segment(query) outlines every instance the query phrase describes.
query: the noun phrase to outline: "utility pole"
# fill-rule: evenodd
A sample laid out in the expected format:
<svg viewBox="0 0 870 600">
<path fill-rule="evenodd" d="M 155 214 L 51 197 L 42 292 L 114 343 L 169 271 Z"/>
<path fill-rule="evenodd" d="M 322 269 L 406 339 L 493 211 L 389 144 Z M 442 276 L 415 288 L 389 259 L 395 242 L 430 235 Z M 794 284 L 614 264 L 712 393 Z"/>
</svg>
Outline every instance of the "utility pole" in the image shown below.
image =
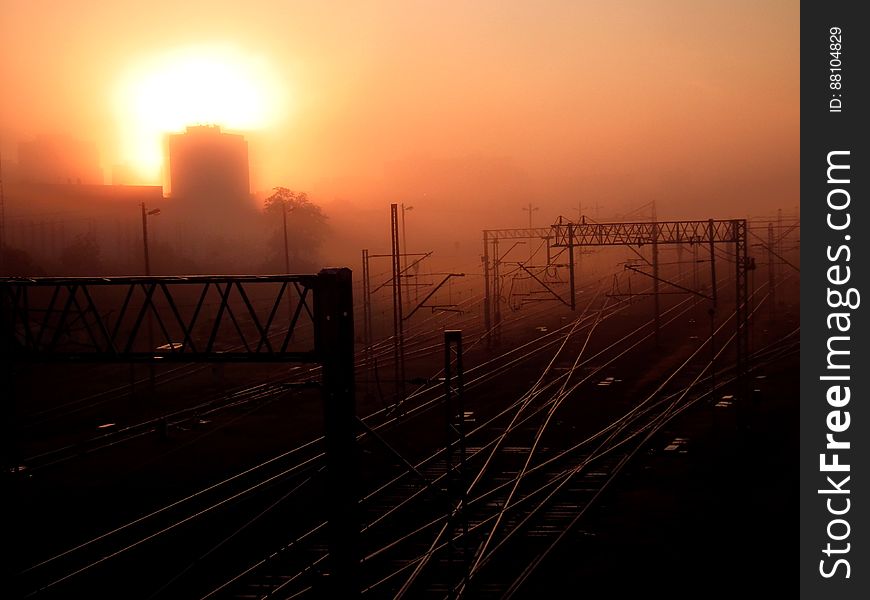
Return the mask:
<svg viewBox="0 0 870 600">
<path fill-rule="evenodd" d="M 354 388 L 354 342 L 352 278 L 350 269 L 326 269 L 317 274 L 317 286 L 314 298 L 315 342 L 317 352 L 322 362 L 322 382 L 326 455 L 326 506 L 329 515 L 327 527 L 330 571 L 328 598 L 358 598 L 360 591 L 359 571 L 360 557 L 359 532 L 359 458 L 356 446 L 356 408 Z"/>
<path fill-rule="evenodd" d="M 571 262 L 575 263 L 571 268 L 571 274 L 572 278 L 575 278 L 574 272 L 575 270 L 582 274 L 583 270 L 583 249 L 581 246 L 579 254 L 575 259 L 573 250 L 573 246 L 570 251 L 571 253 Z M 582 200 L 578 200 L 578 217 L 577 221 L 578 225 L 585 223 L 585 220 L 582 213 Z M 572 281 L 572 304 L 576 305 L 574 293 L 575 284 Z"/>
<path fill-rule="evenodd" d="M 490 285 L 490 270 L 489 247 L 489 231 L 483 230 L 483 254 L 482 259 L 484 274 L 484 333 L 486 340 L 488 349 L 490 349 L 492 344 L 491 331 L 491 320 L 492 292 Z"/>
<path fill-rule="evenodd" d="M 533 224 L 532 213 L 540 209 L 537 207 L 533 207 L 533 204 L 530 202 L 527 207 L 522 208 L 523 211 L 528 211 L 529 217 L 529 230 L 533 229 Z M 530 264 L 532 259 L 534 250 L 530 239 L 529 248 L 529 258 Z"/>
<path fill-rule="evenodd" d="M 717 306 L 717 286 L 715 265 L 714 238 L 714 219 L 709 219 L 708 224 L 711 278 L 711 283 L 712 287 L 711 292 L 712 304 L 709 310 L 710 322 L 710 337 L 711 357 L 710 361 L 711 379 L 711 389 L 715 391 L 715 358 L 716 354 L 715 339 L 715 322 Z"/>
<path fill-rule="evenodd" d="M 596 222 L 599 221 L 601 204 L 599 204 L 597 200 L 596 200 L 593 205 L 592 207 L 594 211 L 594 219 Z"/>
<path fill-rule="evenodd" d="M 460 585 L 464 584 L 467 578 L 469 565 L 467 500 L 465 417 L 463 391 L 462 335 L 461 330 L 445 330 L 444 335 L 444 393 L 446 414 L 445 463 L 447 502 L 446 509 L 447 527 L 448 581 L 453 581 L 457 565 L 461 567 Z M 460 547 L 455 541 L 457 529 L 462 533 Z M 456 554 L 461 554 L 461 560 L 456 561 Z M 455 597 L 450 592 L 449 597 Z"/>
<path fill-rule="evenodd" d="M 500 259 L 499 240 L 497 237 L 492 241 L 493 247 L 493 266 L 492 270 L 493 282 L 493 294 L 494 298 L 493 313 L 493 329 L 496 341 L 500 343 L 501 303 Z"/>
<path fill-rule="evenodd" d="M 676 248 L 677 260 L 677 279 L 680 280 L 682 279 L 683 271 L 683 260 L 684 244 L 677 244 Z"/>
<path fill-rule="evenodd" d="M 717 293 L 716 264 L 714 246 L 715 234 L 714 229 L 715 227 L 713 219 L 709 219 L 708 223 L 709 243 L 710 260 L 711 270 L 711 285 L 712 307 L 715 311 L 718 302 Z"/>
<path fill-rule="evenodd" d="M 769 289 L 769 298 L 768 302 L 769 308 L 769 319 L 770 323 L 767 327 L 771 327 L 775 317 L 776 303 L 775 276 L 775 262 L 774 247 L 775 241 L 773 223 L 768 223 L 768 267 Z"/>
<path fill-rule="evenodd" d="M 521 210 L 526 211 L 528 211 L 529 215 L 529 229 L 532 229 L 533 226 L 532 213 L 539 210 L 539 207 L 533 207 L 533 205 L 530 201 L 527 208 L 525 207 Z"/>
<path fill-rule="evenodd" d="M 363 336 L 366 346 L 370 345 L 372 336 L 370 314 L 371 314 L 370 303 L 370 286 L 369 263 L 369 251 L 363 248 L 362 254 L 363 312 Z"/>
<path fill-rule="evenodd" d="M 0 273 L 5 274 L 6 254 L 7 241 L 6 238 L 5 205 L 5 196 L 3 184 L 2 169 L 2 154 L 0 154 Z"/>
<path fill-rule="evenodd" d="M 366 383 L 367 390 L 371 382 L 371 376 L 374 370 L 372 343 L 373 338 L 372 325 L 371 288 L 369 265 L 369 252 L 366 248 L 362 250 L 363 306 L 363 334 L 365 349 L 365 361 Z"/>
<path fill-rule="evenodd" d="M 144 257 L 145 267 L 145 272 L 146 276 L 151 276 L 148 234 L 148 216 L 156 216 L 161 214 L 161 210 L 159 208 L 148 210 L 144 202 L 140 205 L 141 207 L 143 238 Z"/>
<path fill-rule="evenodd" d="M 283 233 L 284 248 L 285 270 L 285 274 L 289 274 L 290 272 L 289 248 L 287 222 L 287 214 L 286 199 L 282 199 L 282 211 Z"/>
<path fill-rule="evenodd" d="M 408 267 L 408 256 L 407 258 L 408 249 L 406 233 L 405 216 L 406 211 L 411 211 L 414 207 L 410 205 L 406 207 L 402 202 L 401 207 L 402 214 L 401 217 L 402 243 L 403 252 L 402 257 L 402 268 L 406 278 L 405 289 L 405 300 L 410 302 L 410 296 L 409 289 L 410 283 L 407 279 L 409 275 L 407 271 Z M 416 279 L 415 282 L 415 302 L 417 298 L 417 292 Z"/>
<path fill-rule="evenodd" d="M 145 271 L 146 276 L 151 277 L 150 258 L 148 240 L 148 216 L 156 216 L 160 214 L 160 208 L 148 210 L 142 201 L 141 206 Z M 154 349 L 153 338 L 153 328 L 152 313 L 154 306 L 150 297 L 146 295 L 146 302 L 151 303 L 151 310 L 147 314 L 147 335 L 148 351 L 152 353 Z M 150 386 L 153 393 L 155 386 L 155 374 L 153 362 L 149 360 L 148 365 Z"/>
<path fill-rule="evenodd" d="M 399 243 L 398 204 L 393 203 L 391 207 L 392 275 L 393 299 L 394 334 L 394 352 L 396 388 L 396 405 L 400 406 L 405 398 L 404 354 L 403 307 L 401 288 L 401 249 Z"/>
<path fill-rule="evenodd" d="M 147 209 L 144 201 L 141 205 L 141 213 L 143 236 L 144 259 L 145 271 L 146 276 L 151 276 L 148 238 L 147 217 L 151 214 Z"/>
<path fill-rule="evenodd" d="M 693 271 L 693 282 L 692 286 L 696 293 L 692 296 L 693 300 L 693 308 L 696 321 L 697 319 L 697 313 L 698 297 L 697 293 L 700 293 L 699 270 L 699 253 L 700 241 L 697 241 L 691 244 L 692 251 Z"/>
<path fill-rule="evenodd" d="M 782 208 L 777 208 L 777 220 L 776 239 L 774 251 L 781 257 L 784 257 L 783 235 L 784 231 L 783 226 L 783 217 Z M 779 260 L 776 263 L 776 268 L 775 277 L 781 279 L 782 275 L 783 264 Z"/>
<path fill-rule="evenodd" d="M 652 209 L 653 232 L 652 241 L 652 257 L 654 297 L 655 342 L 657 347 L 660 346 L 660 296 L 659 261 L 659 250 L 658 245 L 659 229 L 656 212 L 655 202 L 653 202 Z"/>
<path fill-rule="evenodd" d="M 738 387 L 742 404 L 745 408 L 748 395 L 748 364 L 750 336 L 749 331 L 750 304 L 749 299 L 749 280 L 755 264 L 749 259 L 747 238 L 749 225 L 747 220 L 735 219 L 731 224 L 734 232 L 735 271 L 734 269 L 735 285 L 736 353 Z"/>
<path fill-rule="evenodd" d="M 576 310 L 575 272 L 574 247 L 574 224 L 569 222 L 568 225 L 568 241 L 569 263 L 569 276 L 570 298 L 570 307 L 572 311 Z"/>
</svg>

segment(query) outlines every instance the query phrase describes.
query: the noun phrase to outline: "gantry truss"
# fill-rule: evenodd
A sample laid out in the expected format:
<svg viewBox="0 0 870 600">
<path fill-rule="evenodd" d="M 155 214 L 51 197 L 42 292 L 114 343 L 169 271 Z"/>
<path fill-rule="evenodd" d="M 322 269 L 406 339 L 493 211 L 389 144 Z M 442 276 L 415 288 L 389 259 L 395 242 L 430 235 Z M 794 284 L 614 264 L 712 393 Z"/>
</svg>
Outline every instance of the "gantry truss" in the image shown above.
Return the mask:
<svg viewBox="0 0 870 600">
<path fill-rule="evenodd" d="M 422 308 L 430 308 L 433 312 L 455 310 L 454 305 L 429 305 L 425 304 L 451 279 L 457 277 L 464 277 L 465 273 L 440 273 L 445 276 L 440 282 L 431 284 L 430 288 L 422 300 L 410 302 L 407 281 L 411 271 L 416 269 L 420 263 L 431 256 L 434 252 L 408 253 L 401 251 L 400 236 L 399 205 L 394 202 L 391 206 L 391 254 L 371 254 L 368 249 L 362 249 L 362 271 L 363 341 L 365 348 L 365 361 L 366 383 L 371 379 L 377 379 L 377 369 L 373 351 L 372 296 L 381 289 L 390 284 L 392 292 L 393 336 L 392 334 L 395 389 L 395 405 L 400 406 L 406 397 L 405 356 L 404 348 L 405 332 L 405 324 Z M 370 262 L 374 258 L 391 258 L 391 277 L 372 290 Z M 406 313 L 405 302 L 409 303 L 412 308 Z M 417 289 L 420 284 L 415 281 L 415 298 Z M 405 297 L 403 301 L 403 288 L 405 288 Z"/>
<path fill-rule="evenodd" d="M 0 360 L 6 369 L 17 363 L 70 362 L 116 363 L 121 362 L 232 362 L 236 363 L 287 362 L 319 363 L 322 367 L 320 386 L 323 396 L 328 486 L 330 555 L 334 597 L 350 598 L 358 594 L 358 534 L 356 468 L 356 418 L 355 413 L 353 303 L 350 269 L 326 269 L 315 275 L 147 277 L 71 278 L 0 278 Z"/>
<path fill-rule="evenodd" d="M 17 278 L 0 280 L 0 302 L 3 308 L 3 352 L 14 354 L 17 359 L 45 361 L 148 362 L 319 362 L 316 344 L 316 290 L 326 290 L 321 275 L 277 275 L 268 276 L 111 277 L 107 278 Z"/>
<path fill-rule="evenodd" d="M 746 232 L 746 220 L 716 220 L 637 222 L 589 223 L 583 221 L 576 223 L 561 218 L 550 229 L 554 247 L 583 246 L 600 246 L 660 244 L 711 243 L 737 242 L 741 237 L 745 240 Z"/>
<path fill-rule="evenodd" d="M 570 302 L 564 300 L 548 287 L 544 286 L 555 298 L 576 309 L 574 248 L 605 246 L 652 247 L 652 274 L 656 311 L 656 339 L 659 331 L 659 284 L 664 281 L 659 277 L 658 248 L 659 244 L 694 245 L 705 245 L 709 247 L 711 272 L 712 310 L 716 310 L 718 299 L 716 284 L 714 245 L 732 243 L 735 269 L 735 289 L 736 347 L 738 372 L 743 373 L 748 352 L 748 272 L 755 266 L 748 255 L 746 219 L 631 222 L 613 222 L 605 223 L 589 222 L 584 218 L 577 222 L 560 217 L 555 224 L 545 228 L 531 228 L 483 230 L 485 294 L 484 315 L 488 343 L 497 339 L 501 320 L 500 266 L 503 256 L 499 248 L 499 240 L 541 239 L 546 241 L 549 255 L 550 248 L 563 248 L 568 250 L 569 290 Z"/>
</svg>

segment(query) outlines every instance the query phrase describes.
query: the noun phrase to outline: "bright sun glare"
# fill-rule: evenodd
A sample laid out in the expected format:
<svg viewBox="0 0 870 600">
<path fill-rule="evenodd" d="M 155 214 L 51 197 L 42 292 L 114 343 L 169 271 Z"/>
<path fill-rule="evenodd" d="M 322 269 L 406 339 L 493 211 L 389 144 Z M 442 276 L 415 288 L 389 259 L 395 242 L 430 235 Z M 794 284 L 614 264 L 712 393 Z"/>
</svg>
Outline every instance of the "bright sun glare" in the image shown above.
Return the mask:
<svg viewBox="0 0 870 600">
<path fill-rule="evenodd" d="M 116 96 L 116 108 L 122 131 L 121 150 L 124 161 L 145 177 L 157 176 L 163 160 L 163 135 L 184 130 L 187 125 L 216 124 L 226 129 L 248 131 L 276 125 L 280 116 L 278 108 L 284 106 L 281 89 L 276 78 L 264 61 L 233 48 L 222 46 L 195 46 L 172 51 L 134 66 L 122 78 Z"/>
</svg>

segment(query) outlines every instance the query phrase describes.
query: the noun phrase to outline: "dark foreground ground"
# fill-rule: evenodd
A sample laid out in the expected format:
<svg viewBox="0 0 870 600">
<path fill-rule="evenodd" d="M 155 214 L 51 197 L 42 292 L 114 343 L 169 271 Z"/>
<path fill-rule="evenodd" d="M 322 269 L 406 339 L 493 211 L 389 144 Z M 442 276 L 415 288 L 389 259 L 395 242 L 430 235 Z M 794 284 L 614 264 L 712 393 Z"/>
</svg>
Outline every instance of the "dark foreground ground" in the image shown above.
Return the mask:
<svg viewBox="0 0 870 600">
<path fill-rule="evenodd" d="M 520 596 L 574 598 L 607 592 L 616 598 L 629 598 L 635 593 L 664 598 L 788 598 L 798 594 L 796 573 L 799 526 L 797 491 L 799 482 L 798 456 L 799 444 L 797 356 L 770 369 L 763 380 L 755 380 L 762 392 L 743 426 L 738 425 L 736 412 L 706 404 L 679 418 L 656 438 L 647 454 L 630 467 L 602 503 L 561 546 Z M 677 437 L 687 440 L 680 450 L 663 450 Z"/>
<path fill-rule="evenodd" d="M 635 593 L 669 598 L 786 597 L 793 595 L 798 541 L 798 357 L 793 356 L 768 367 L 754 383 L 756 400 L 738 421 L 736 407 L 720 408 L 706 401 L 679 417 L 660 432 L 542 565 L 517 596 L 526 598 L 631 597 Z M 13 497 L 19 518 L 10 526 L 20 554 L 14 573 L 35 561 L 147 512 L 270 457 L 321 430 L 319 397 L 308 390 L 274 400 L 255 402 L 173 430 L 165 439 L 155 432 L 110 451 L 88 454 L 20 481 Z M 65 595 L 71 589 L 61 586 L 40 597 L 82 597 L 78 592 L 90 589 L 89 597 L 149 597 L 158 587 L 234 529 L 290 489 L 276 487 L 260 499 L 238 501 L 214 518 L 226 532 L 211 522 L 186 529 L 112 562 L 75 587 L 76 596 Z M 313 493 L 273 514 L 275 519 L 238 542 L 255 556 L 284 542 L 286 527 L 320 518 L 316 484 Z M 189 572 L 191 579 L 220 581 L 240 570 L 233 562 L 236 552 L 228 547 L 225 563 L 215 557 L 202 573 Z M 214 384 L 212 373 L 189 378 L 190 391 L 174 384 L 169 393 L 154 400 L 169 406 Z M 502 390 L 536 375 L 539 364 L 529 364 L 527 372 L 516 368 L 499 383 Z M 622 373 L 642 373 L 640 365 L 649 366 L 649 349 L 622 366 Z M 177 585 L 159 597 L 202 597 L 186 591 L 203 587 Z M 118 402 L 119 419 L 142 403 L 134 397 Z M 611 339 L 624 324 L 602 331 L 602 339 Z M 101 407 L 91 426 L 96 427 L 108 417 Z M 441 357 L 433 352 L 427 371 L 433 371 Z M 158 572 L 156 555 L 169 564 Z M 681 324 L 681 333 L 693 333 L 688 325 Z M 201 547 L 185 545 L 200 537 Z M 685 441 L 666 451 L 677 437 Z"/>
</svg>

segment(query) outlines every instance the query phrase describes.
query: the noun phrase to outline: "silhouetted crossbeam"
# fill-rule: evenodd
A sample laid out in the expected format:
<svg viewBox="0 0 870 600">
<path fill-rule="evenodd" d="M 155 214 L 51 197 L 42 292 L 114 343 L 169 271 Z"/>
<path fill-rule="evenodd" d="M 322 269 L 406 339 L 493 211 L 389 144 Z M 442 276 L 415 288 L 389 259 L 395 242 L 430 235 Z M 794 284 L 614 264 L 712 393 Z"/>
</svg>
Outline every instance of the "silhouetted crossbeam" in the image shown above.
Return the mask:
<svg viewBox="0 0 870 600">
<path fill-rule="evenodd" d="M 552 247 L 565 247 L 569 245 L 569 228 L 573 230 L 573 246 L 637 245 L 652 244 L 655 239 L 657 244 L 677 244 L 709 242 L 736 242 L 740 234 L 738 230 L 738 220 L 659 221 L 654 222 L 575 223 L 560 218 L 560 221 L 553 225 L 551 234 L 554 240 Z"/>
<path fill-rule="evenodd" d="M 117 277 L 97 278 L 0 278 L 0 353 L 14 360 L 56 362 L 73 361 L 122 362 L 317 362 L 312 297 L 318 290 L 318 275 L 271 275 L 263 276 Z"/>
</svg>

